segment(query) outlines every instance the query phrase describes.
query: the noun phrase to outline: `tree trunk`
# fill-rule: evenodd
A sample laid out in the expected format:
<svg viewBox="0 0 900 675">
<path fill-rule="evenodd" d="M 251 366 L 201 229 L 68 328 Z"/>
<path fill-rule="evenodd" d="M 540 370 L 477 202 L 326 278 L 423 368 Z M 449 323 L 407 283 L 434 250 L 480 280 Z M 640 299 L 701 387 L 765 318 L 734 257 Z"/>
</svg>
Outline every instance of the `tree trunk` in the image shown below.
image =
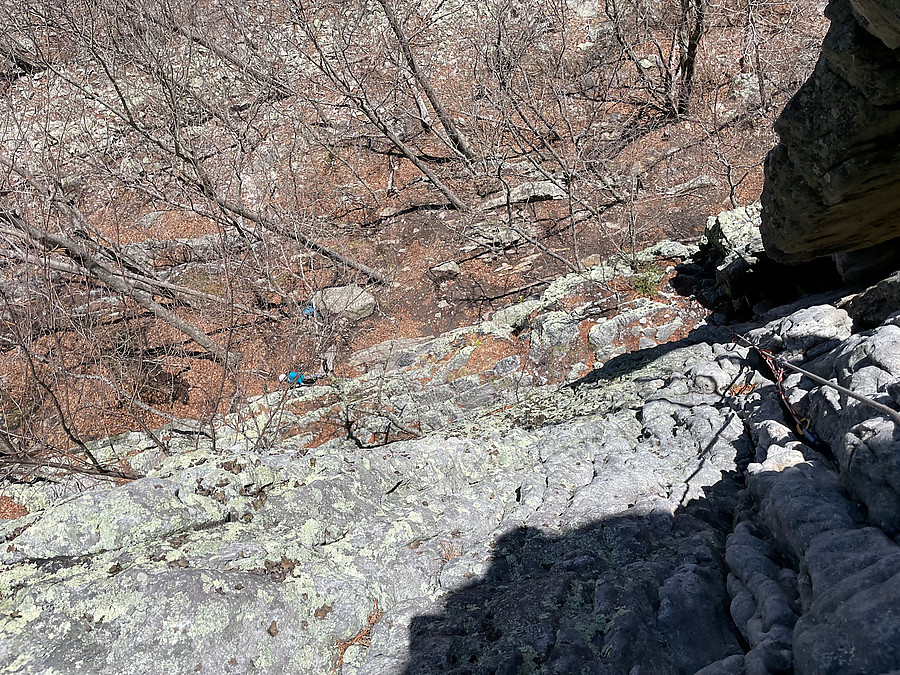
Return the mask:
<svg viewBox="0 0 900 675">
<path fill-rule="evenodd" d="M 425 93 L 456 151 L 468 162 L 474 162 L 478 159 L 465 138 L 457 128 L 448 112 L 443 106 L 427 79 L 418 67 L 411 50 L 409 41 L 397 17 L 389 0 L 377 0 L 383 9 L 386 18 L 397 39 L 408 67 L 421 88 Z"/>
<path fill-rule="evenodd" d="M 681 0 L 682 13 L 680 26 L 678 30 L 680 59 L 679 70 L 680 82 L 677 113 L 681 116 L 689 111 L 700 44 L 706 29 L 706 17 L 708 0 Z"/>
</svg>

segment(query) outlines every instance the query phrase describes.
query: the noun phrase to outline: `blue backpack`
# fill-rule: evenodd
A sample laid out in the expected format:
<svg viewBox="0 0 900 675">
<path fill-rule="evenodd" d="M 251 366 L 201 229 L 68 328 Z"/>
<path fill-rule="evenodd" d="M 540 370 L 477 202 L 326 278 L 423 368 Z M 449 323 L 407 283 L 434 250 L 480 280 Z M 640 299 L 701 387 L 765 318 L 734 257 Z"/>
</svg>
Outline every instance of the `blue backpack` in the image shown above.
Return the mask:
<svg viewBox="0 0 900 675">
<path fill-rule="evenodd" d="M 317 378 L 308 374 L 293 371 L 279 375 L 279 382 L 284 382 L 291 386 L 300 386 L 306 383 L 312 384 Z"/>
</svg>

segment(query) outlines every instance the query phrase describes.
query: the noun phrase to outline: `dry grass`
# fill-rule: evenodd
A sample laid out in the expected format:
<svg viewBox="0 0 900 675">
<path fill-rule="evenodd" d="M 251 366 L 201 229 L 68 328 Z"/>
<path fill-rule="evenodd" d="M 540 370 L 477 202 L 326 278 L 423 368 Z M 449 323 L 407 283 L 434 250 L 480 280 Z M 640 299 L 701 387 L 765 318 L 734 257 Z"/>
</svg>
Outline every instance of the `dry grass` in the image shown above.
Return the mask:
<svg viewBox="0 0 900 675">
<path fill-rule="evenodd" d="M 458 547 L 451 542 L 443 541 L 441 544 L 441 551 L 439 556 L 434 559 L 446 563 L 461 557 L 463 553 L 462 546 Z"/>
</svg>

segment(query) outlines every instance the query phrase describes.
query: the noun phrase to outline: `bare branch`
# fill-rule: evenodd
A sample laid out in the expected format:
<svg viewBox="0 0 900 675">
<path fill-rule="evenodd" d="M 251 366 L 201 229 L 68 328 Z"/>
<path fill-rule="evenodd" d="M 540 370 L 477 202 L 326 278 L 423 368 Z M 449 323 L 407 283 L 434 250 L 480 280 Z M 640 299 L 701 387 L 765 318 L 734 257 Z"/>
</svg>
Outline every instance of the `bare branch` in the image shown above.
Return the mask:
<svg viewBox="0 0 900 675">
<path fill-rule="evenodd" d="M 16 214 L 11 212 L 0 212 L 0 218 L 27 234 L 31 240 L 40 245 L 47 252 L 58 250 L 63 252 L 93 277 L 96 278 L 115 291 L 132 299 L 166 323 L 187 335 L 226 367 L 234 367 L 241 361 L 241 355 L 227 350 L 214 341 L 199 329 L 156 302 L 149 293 L 127 282 L 122 274 L 112 270 L 96 257 L 92 256 L 77 243 L 65 236 L 51 233 L 29 224 Z M 57 199 L 50 199 L 55 207 L 74 220 L 84 218 L 77 209 Z M 0 161 L 19 173 L 36 189 L 42 188 L 27 172 L 21 171 L 3 157 Z M 39 189 L 48 197 L 46 189 Z"/>
</svg>

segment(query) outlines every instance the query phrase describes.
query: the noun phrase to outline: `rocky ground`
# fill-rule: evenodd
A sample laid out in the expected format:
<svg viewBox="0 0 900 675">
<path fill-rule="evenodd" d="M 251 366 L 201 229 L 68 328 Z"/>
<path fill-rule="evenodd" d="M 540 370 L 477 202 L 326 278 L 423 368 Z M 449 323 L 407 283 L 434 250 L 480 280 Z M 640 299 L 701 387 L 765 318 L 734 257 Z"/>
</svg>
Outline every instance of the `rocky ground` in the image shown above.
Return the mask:
<svg viewBox="0 0 900 675">
<path fill-rule="evenodd" d="M 716 283 L 703 281 L 697 250 L 663 242 L 627 265 L 608 263 L 556 280 L 535 300 L 513 303 L 479 324 L 429 338 L 394 340 L 355 355 L 356 375 L 259 397 L 202 434 L 171 426 L 155 434 L 133 433 L 95 444 L 94 452 L 146 476 L 115 486 L 91 478 L 7 487 L 3 494 L 28 513 L 0 523 L 0 672 L 11 673 L 610 673 L 885 673 L 899 668 L 900 505 L 897 424 L 874 409 L 797 374 L 786 377 L 784 394 L 820 440 L 812 447 L 798 434 L 758 353 L 734 342 L 735 331 L 807 370 L 895 408 L 900 402 L 900 314 L 860 332 L 841 302 L 814 298 L 769 310 L 757 324 L 725 325 L 696 299 L 714 294 Z M 744 211 L 717 220 L 704 251 L 755 245 L 737 234 L 755 214 Z M 718 262 L 720 280 L 734 259 Z"/>
<path fill-rule="evenodd" d="M 316 383 L 245 400 L 209 425 L 176 420 L 163 429 L 103 439 L 89 448 L 100 461 L 141 477 L 126 481 L 39 472 L 0 493 L 0 497 L 0 673 L 456 673 L 739 674 L 900 673 L 900 424 L 900 305 L 894 245 L 883 244 L 896 234 L 896 57 L 900 36 L 893 6 L 883 0 L 832 0 L 827 11 L 833 22 L 816 72 L 781 118 L 781 143 L 768 159 L 761 239 L 758 204 L 712 217 L 700 248 L 664 241 L 638 255 L 585 261 L 586 269 L 526 289 L 464 322 L 440 304 L 433 337 L 396 332 L 373 338 Z M 435 293 L 407 296 L 408 305 L 425 307 L 448 280 L 471 278 L 471 270 L 444 268 L 427 260 Z M 770 370 L 760 349 L 815 376 Z M 787 265 L 835 251 L 836 258 Z"/>
</svg>

